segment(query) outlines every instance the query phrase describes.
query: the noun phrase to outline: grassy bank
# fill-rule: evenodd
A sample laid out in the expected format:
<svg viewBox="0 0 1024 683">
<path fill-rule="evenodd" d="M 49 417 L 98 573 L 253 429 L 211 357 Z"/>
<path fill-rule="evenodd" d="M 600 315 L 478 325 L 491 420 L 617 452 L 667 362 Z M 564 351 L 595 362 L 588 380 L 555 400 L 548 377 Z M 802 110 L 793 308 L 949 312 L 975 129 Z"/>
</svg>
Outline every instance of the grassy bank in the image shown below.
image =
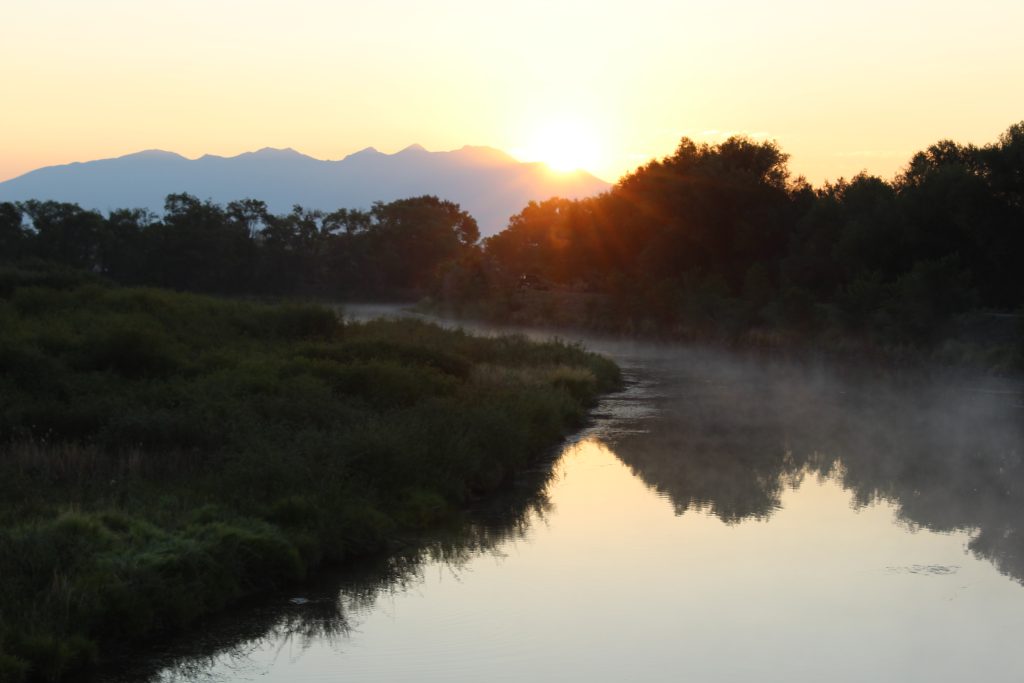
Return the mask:
<svg viewBox="0 0 1024 683">
<path fill-rule="evenodd" d="M 414 321 L 342 323 L 328 310 L 310 306 L 252 304 L 146 289 L 120 289 L 71 273 L 5 270 L 0 279 L 0 680 L 58 679 L 139 638 L 176 630 L 247 595 L 305 577 L 315 566 L 385 549 L 456 514 L 468 501 L 497 486 L 580 421 L 598 393 L 616 386 L 619 373 L 611 362 L 562 343 L 533 344 L 516 337 L 480 338 Z"/>
</svg>

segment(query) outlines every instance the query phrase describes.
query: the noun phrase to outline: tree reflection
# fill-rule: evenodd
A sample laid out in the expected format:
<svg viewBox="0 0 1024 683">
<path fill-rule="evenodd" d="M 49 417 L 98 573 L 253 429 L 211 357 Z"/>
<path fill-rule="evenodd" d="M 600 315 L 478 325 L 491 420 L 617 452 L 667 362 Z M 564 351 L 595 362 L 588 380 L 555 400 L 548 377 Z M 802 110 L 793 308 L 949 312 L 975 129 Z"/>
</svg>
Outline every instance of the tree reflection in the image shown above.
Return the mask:
<svg viewBox="0 0 1024 683">
<path fill-rule="evenodd" d="M 939 532 L 965 530 L 972 533 L 969 549 L 1018 581 L 1024 582 L 1024 413 L 1019 402 L 1019 387 L 993 385 L 954 379 L 886 378 L 848 373 L 846 377 L 788 364 L 765 364 L 711 356 L 689 359 L 684 369 L 662 358 L 646 395 L 641 391 L 636 400 L 657 400 L 659 411 L 631 426 L 597 434 L 646 485 L 670 498 L 678 515 L 690 511 L 707 511 L 730 525 L 749 519 L 767 519 L 779 508 L 782 493 L 809 473 L 838 480 L 852 495 L 857 508 L 882 500 L 893 502 L 905 523 Z"/>
</svg>

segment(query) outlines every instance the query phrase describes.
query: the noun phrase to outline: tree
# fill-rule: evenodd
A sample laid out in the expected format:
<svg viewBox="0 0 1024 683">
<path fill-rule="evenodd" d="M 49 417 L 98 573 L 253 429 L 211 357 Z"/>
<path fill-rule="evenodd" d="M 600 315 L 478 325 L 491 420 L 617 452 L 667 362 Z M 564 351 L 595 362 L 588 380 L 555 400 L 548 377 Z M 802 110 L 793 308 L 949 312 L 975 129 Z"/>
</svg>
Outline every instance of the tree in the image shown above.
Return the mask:
<svg viewBox="0 0 1024 683">
<path fill-rule="evenodd" d="M 15 261 L 23 256 L 29 237 L 23 225 L 23 214 L 21 208 L 16 204 L 9 202 L 2 202 L 0 206 L 0 261 Z"/>
<path fill-rule="evenodd" d="M 76 204 L 47 201 L 30 200 L 21 204 L 21 209 L 28 218 L 34 235 L 32 239 L 32 251 L 35 256 L 79 268 L 92 270 L 98 268 L 100 246 L 104 220 L 101 215 L 93 211 L 84 210 Z"/>
<path fill-rule="evenodd" d="M 455 203 L 429 195 L 385 203 L 376 202 L 371 210 L 372 225 L 361 236 L 367 241 L 365 255 L 374 271 L 374 289 L 389 290 L 391 294 L 423 293 L 430 287 L 440 265 L 474 246 L 480 237 L 476 220 Z"/>
<path fill-rule="evenodd" d="M 171 194 L 166 197 L 164 221 L 147 230 L 150 266 L 156 283 L 174 288 L 223 293 L 249 290 L 252 269 L 253 243 L 249 233 L 249 225 L 229 219 L 224 209 L 208 200 L 204 202 L 189 194 Z"/>
<path fill-rule="evenodd" d="M 121 209 L 110 212 L 103 227 L 100 241 L 99 268 L 100 272 L 120 282 L 136 284 L 147 282 L 150 275 L 146 258 L 147 251 L 145 242 L 148 237 L 146 230 L 156 222 L 156 217 L 147 211 L 140 209 Z"/>
</svg>

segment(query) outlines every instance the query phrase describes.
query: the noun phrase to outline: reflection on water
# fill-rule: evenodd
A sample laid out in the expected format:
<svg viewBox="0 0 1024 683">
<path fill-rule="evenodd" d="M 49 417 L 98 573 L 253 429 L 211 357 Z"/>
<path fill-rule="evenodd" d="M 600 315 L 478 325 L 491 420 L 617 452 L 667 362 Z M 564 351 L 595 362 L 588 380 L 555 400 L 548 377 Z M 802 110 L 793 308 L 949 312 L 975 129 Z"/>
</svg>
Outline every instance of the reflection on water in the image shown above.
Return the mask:
<svg viewBox="0 0 1024 683">
<path fill-rule="evenodd" d="M 779 508 L 782 492 L 797 485 L 807 473 L 837 478 L 859 508 L 884 500 L 897 506 L 899 518 L 908 524 L 936 531 L 972 530 L 970 549 L 1019 581 L 1024 580 L 1024 415 L 1017 392 L 946 380 L 906 383 L 876 378 L 841 378 L 791 365 L 771 365 L 696 353 L 688 364 L 664 358 L 652 383 L 659 415 L 648 430 L 610 434 L 604 438 L 622 461 L 655 490 L 669 497 L 679 515 L 689 510 L 706 510 L 728 523 L 768 518 Z"/>
<path fill-rule="evenodd" d="M 380 599 L 414 590 L 421 582 L 426 567 L 442 568 L 456 578 L 469 562 L 484 557 L 501 558 L 504 546 L 525 540 L 532 525 L 543 522 L 551 507 L 546 491 L 554 473 L 550 463 L 540 462 L 535 470 L 523 473 L 511 487 L 470 512 L 457 528 L 440 530 L 428 539 L 385 556 L 362 561 L 340 573 L 327 572 L 288 594 L 281 593 L 214 617 L 195 632 L 142 653 L 117 660 L 94 676 L 97 681 L 172 681 L 176 682 L 246 680 L 261 673 L 260 655 L 272 651 L 274 662 L 291 661 L 312 647 L 336 647 L 350 637 L 362 616 L 376 608 Z"/>
<path fill-rule="evenodd" d="M 556 463 L 523 477 L 515 490 L 474 514 L 465 527 L 388 558 L 231 614 L 119 671 L 119 680 L 369 680 L 715 681 L 1014 680 L 1024 664 L 1017 637 L 1024 625 L 1024 465 L 1024 416 L 1018 386 L 946 380 L 904 382 L 849 372 L 754 361 L 706 351 L 592 341 L 592 345 L 615 356 L 628 372 L 628 389 L 599 405 L 592 424 L 563 449 Z"/>
</svg>

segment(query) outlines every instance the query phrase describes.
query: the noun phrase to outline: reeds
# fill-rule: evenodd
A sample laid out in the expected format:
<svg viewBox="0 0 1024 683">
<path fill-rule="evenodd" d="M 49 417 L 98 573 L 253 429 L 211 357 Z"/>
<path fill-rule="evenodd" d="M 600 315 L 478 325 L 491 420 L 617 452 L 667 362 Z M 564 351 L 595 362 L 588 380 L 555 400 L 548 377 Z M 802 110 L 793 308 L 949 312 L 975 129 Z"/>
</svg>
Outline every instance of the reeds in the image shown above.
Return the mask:
<svg viewBox="0 0 1024 683">
<path fill-rule="evenodd" d="M 118 289 L 64 275 L 54 280 L 5 272 L 0 280 L 0 556 L 0 680 L 57 679 L 94 661 L 113 645 L 179 628 L 246 595 L 304 577 L 315 566 L 377 551 L 451 516 L 537 457 L 581 418 L 596 395 L 618 383 L 618 370 L 610 361 L 563 343 L 534 344 L 518 337 L 480 338 L 415 321 L 344 323 L 330 310 L 304 305 L 271 306 L 146 289 Z"/>
</svg>

